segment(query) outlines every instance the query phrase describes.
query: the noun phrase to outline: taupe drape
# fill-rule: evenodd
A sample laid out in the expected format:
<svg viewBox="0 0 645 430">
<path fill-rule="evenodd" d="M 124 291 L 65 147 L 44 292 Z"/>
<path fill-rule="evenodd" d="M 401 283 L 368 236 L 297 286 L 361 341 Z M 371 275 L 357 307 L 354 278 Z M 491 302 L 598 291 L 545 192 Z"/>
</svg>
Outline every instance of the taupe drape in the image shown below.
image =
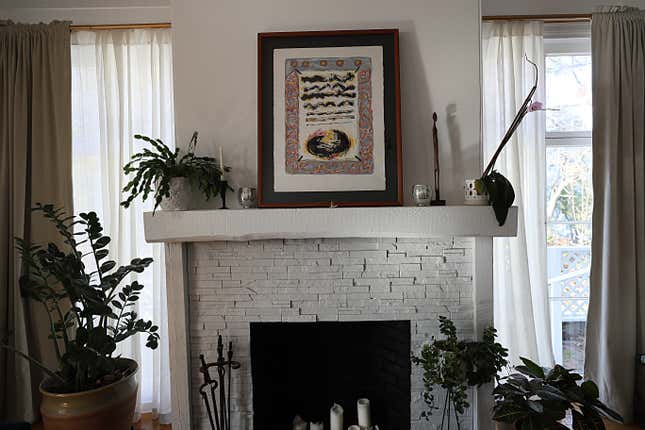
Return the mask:
<svg viewBox="0 0 645 430">
<path fill-rule="evenodd" d="M 51 367 L 56 367 L 55 357 L 46 335 L 48 324 L 42 309 L 21 299 L 17 283 L 20 272 L 20 262 L 14 247 L 14 237 L 25 237 L 35 243 L 51 239 L 52 232 L 38 219 L 33 220 L 29 209 L 37 202 L 62 204 L 72 212 L 71 119 L 71 78 L 69 25 L 64 23 L 29 25 L 17 25 L 0 22 L 0 194 L 2 201 L 0 208 L 0 329 L 0 339 L 40 359 Z M 0 421 L 7 419 L 33 420 L 38 400 L 36 388 L 42 376 L 22 359 L 2 350 L 0 354 Z"/>
<path fill-rule="evenodd" d="M 602 399 L 621 413 L 627 421 L 632 421 L 635 411 L 645 412 L 645 381 L 637 363 L 638 355 L 645 354 L 645 15 L 642 11 L 619 7 L 603 10 L 593 15 L 592 33 L 594 125 L 593 134 L 593 181 L 594 195 L 591 290 L 587 330 L 585 376 L 596 381 L 599 385 Z"/>
</svg>

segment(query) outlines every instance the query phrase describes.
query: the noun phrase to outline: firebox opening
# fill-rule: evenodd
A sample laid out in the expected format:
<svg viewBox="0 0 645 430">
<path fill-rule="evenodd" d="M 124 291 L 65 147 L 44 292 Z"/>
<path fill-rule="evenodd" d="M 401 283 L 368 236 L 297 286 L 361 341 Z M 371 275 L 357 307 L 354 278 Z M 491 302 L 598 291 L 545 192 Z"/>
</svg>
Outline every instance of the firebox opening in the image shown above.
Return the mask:
<svg viewBox="0 0 645 430">
<path fill-rule="evenodd" d="M 335 402 L 344 408 L 344 428 L 357 423 L 356 401 L 360 398 L 369 398 L 371 405 L 372 423 L 382 430 L 402 430 L 410 428 L 410 404 L 411 398 L 410 375 L 410 321 L 386 321 L 360 322 L 276 323 L 251 323 L 251 359 L 253 392 L 254 430 L 291 429 L 294 416 L 299 415 L 307 422 L 323 421 L 326 429 L 330 429 L 329 410 Z"/>
</svg>

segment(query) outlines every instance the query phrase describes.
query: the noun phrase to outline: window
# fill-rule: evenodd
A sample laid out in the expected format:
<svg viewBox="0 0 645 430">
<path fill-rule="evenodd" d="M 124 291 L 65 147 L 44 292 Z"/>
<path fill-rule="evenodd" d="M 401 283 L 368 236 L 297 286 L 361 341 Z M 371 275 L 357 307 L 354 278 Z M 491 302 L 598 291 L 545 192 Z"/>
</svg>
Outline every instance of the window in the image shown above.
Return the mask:
<svg viewBox="0 0 645 430">
<path fill-rule="evenodd" d="M 584 347 L 586 322 L 589 297 L 589 278 L 591 258 L 591 224 L 593 203 L 591 134 L 592 126 L 591 69 L 590 37 L 565 37 L 559 36 L 545 38 L 545 53 L 546 105 L 549 109 L 546 116 L 546 167 L 547 271 L 553 345 L 556 362 L 582 372 L 584 365 Z"/>
</svg>

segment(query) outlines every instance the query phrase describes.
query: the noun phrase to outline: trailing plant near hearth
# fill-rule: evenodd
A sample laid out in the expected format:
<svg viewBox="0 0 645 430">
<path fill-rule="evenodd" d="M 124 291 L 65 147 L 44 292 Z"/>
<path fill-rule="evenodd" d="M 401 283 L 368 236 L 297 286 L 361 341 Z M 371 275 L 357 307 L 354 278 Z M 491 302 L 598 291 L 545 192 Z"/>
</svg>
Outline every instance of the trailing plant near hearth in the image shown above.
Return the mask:
<svg viewBox="0 0 645 430">
<path fill-rule="evenodd" d="M 441 429 L 446 425 L 449 429 L 453 414 L 458 430 L 460 426 L 459 416 L 470 406 L 467 399 L 469 387 L 482 385 L 493 381 L 506 364 L 507 350 L 500 344 L 496 342 L 496 331 L 493 327 L 485 328 L 482 341 L 473 341 L 459 340 L 457 336 L 457 329 L 451 320 L 443 316 L 439 317 L 440 331 L 445 339 L 437 339 L 433 338 L 431 343 L 423 345 L 420 355 L 413 355 L 412 359 L 413 363 L 423 367 L 424 400 L 429 408 L 421 414 L 427 419 L 432 415 L 434 410 L 442 409 L 442 418 Z M 442 406 L 438 405 L 434 390 L 437 385 L 446 391 Z"/>
<path fill-rule="evenodd" d="M 22 258 L 24 274 L 19 281 L 21 294 L 40 304 L 46 309 L 49 320 L 49 334 L 59 365 L 58 369 L 51 369 L 7 345 L 0 345 L 32 361 L 50 376 L 48 391 L 59 393 L 79 392 L 108 385 L 128 375 L 133 371 L 126 361 L 114 355 L 117 344 L 139 333 L 147 334 L 146 346 L 156 350 L 159 340 L 158 327 L 151 322 L 140 318 L 133 309 L 144 286 L 135 280 L 123 286 L 123 281 L 134 274 L 143 272 L 152 262 L 152 258 L 135 258 L 129 264 L 117 267 L 117 262 L 108 259 L 110 238 L 102 234 L 103 229 L 95 212 L 83 213 L 77 217 L 66 215 L 63 209 L 49 204 L 38 204 L 32 211 L 41 213 L 55 228 L 65 246 L 61 248 L 53 242 L 46 245 L 30 244 L 22 238 L 16 238 L 17 248 Z M 97 267 L 88 270 L 86 263 Z"/>
<path fill-rule="evenodd" d="M 580 383 L 584 377 L 557 364 L 553 369 L 544 368 L 525 358 L 521 358 L 524 364 L 514 368 L 519 372 L 503 378 L 494 391 L 495 401 L 493 420 L 513 424 L 517 430 L 549 429 L 555 430 L 568 428 L 562 423 L 569 411 L 571 415 L 572 428 L 576 430 L 605 430 L 604 417 L 622 422 L 622 417 L 599 400 L 599 391 L 596 384 L 589 380 Z"/>
<path fill-rule="evenodd" d="M 120 204 L 127 208 L 137 196 L 141 196 L 144 201 L 152 194 L 155 202 L 154 212 L 165 197 L 169 199 L 171 188 L 170 181 L 174 178 L 187 178 L 193 186 L 197 187 L 207 200 L 216 196 L 221 192 L 224 185 L 222 178 L 224 171 L 230 172 L 230 168 L 221 166 L 217 159 L 213 157 L 194 155 L 198 140 L 198 132 L 194 131 L 186 153 L 182 155 L 179 148 L 172 150 L 160 139 L 154 139 L 138 134 L 134 135 L 135 139 L 149 143 L 153 150 L 145 148 L 140 152 L 133 155 L 130 160 L 122 169 L 126 175 L 135 174 L 123 189 L 123 193 L 129 193 L 127 199 Z"/>
<path fill-rule="evenodd" d="M 496 218 L 500 226 L 505 223 L 509 209 L 512 205 L 515 199 L 515 193 L 512 185 L 506 177 L 494 169 L 495 164 L 501 152 L 510 140 L 528 113 L 541 110 L 545 110 L 543 104 L 536 101 L 532 101 L 538 86 L 538 77 L 539 73 L 537 65 L 532 61 L 525 57 L 526 61 L 531 64 L 534 70 L 534 83 L 523 103 L 516 114 L 497 149 L 481 176 L 475 183 L 478 194 L 483 195 L 488 194 L 489 202 L 492 206 L 494 210 Z"/>
</svg>

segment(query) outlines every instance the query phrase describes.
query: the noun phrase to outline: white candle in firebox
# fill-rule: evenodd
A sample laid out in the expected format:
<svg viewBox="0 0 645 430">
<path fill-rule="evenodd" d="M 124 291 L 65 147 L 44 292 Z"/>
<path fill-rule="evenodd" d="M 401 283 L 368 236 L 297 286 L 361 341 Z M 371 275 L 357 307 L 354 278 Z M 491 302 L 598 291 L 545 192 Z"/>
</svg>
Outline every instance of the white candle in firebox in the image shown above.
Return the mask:
<svg viewBox="0 0 645 430">
<path fill-rule="evenodd" d="M 322 422 L 310 422 L 309 426 L 309 430 L 324 430 L 324 426 Z"/>
<path fill-rule="evenodd" d="M 223 150 L 221 146 L 219 148 L 219 156 L 221 175 L 221 180 L 224 180 L 224 169 L 223 154 Z"/>
<path fill-rule="evenodd" d="M 357 404 L 358 420 L 358 424 L 361 429 L 366 429 L 366 430 L 371 428 L 371 420 L 370 403 L 369 399 L 364 398 L 358 399 Z"/>
<path fill-rule="evenodd" d="M 330 430 L 343 430 L 343 409 L 339 404 L 334 404 L 330 411 Z"/>
</svg>

